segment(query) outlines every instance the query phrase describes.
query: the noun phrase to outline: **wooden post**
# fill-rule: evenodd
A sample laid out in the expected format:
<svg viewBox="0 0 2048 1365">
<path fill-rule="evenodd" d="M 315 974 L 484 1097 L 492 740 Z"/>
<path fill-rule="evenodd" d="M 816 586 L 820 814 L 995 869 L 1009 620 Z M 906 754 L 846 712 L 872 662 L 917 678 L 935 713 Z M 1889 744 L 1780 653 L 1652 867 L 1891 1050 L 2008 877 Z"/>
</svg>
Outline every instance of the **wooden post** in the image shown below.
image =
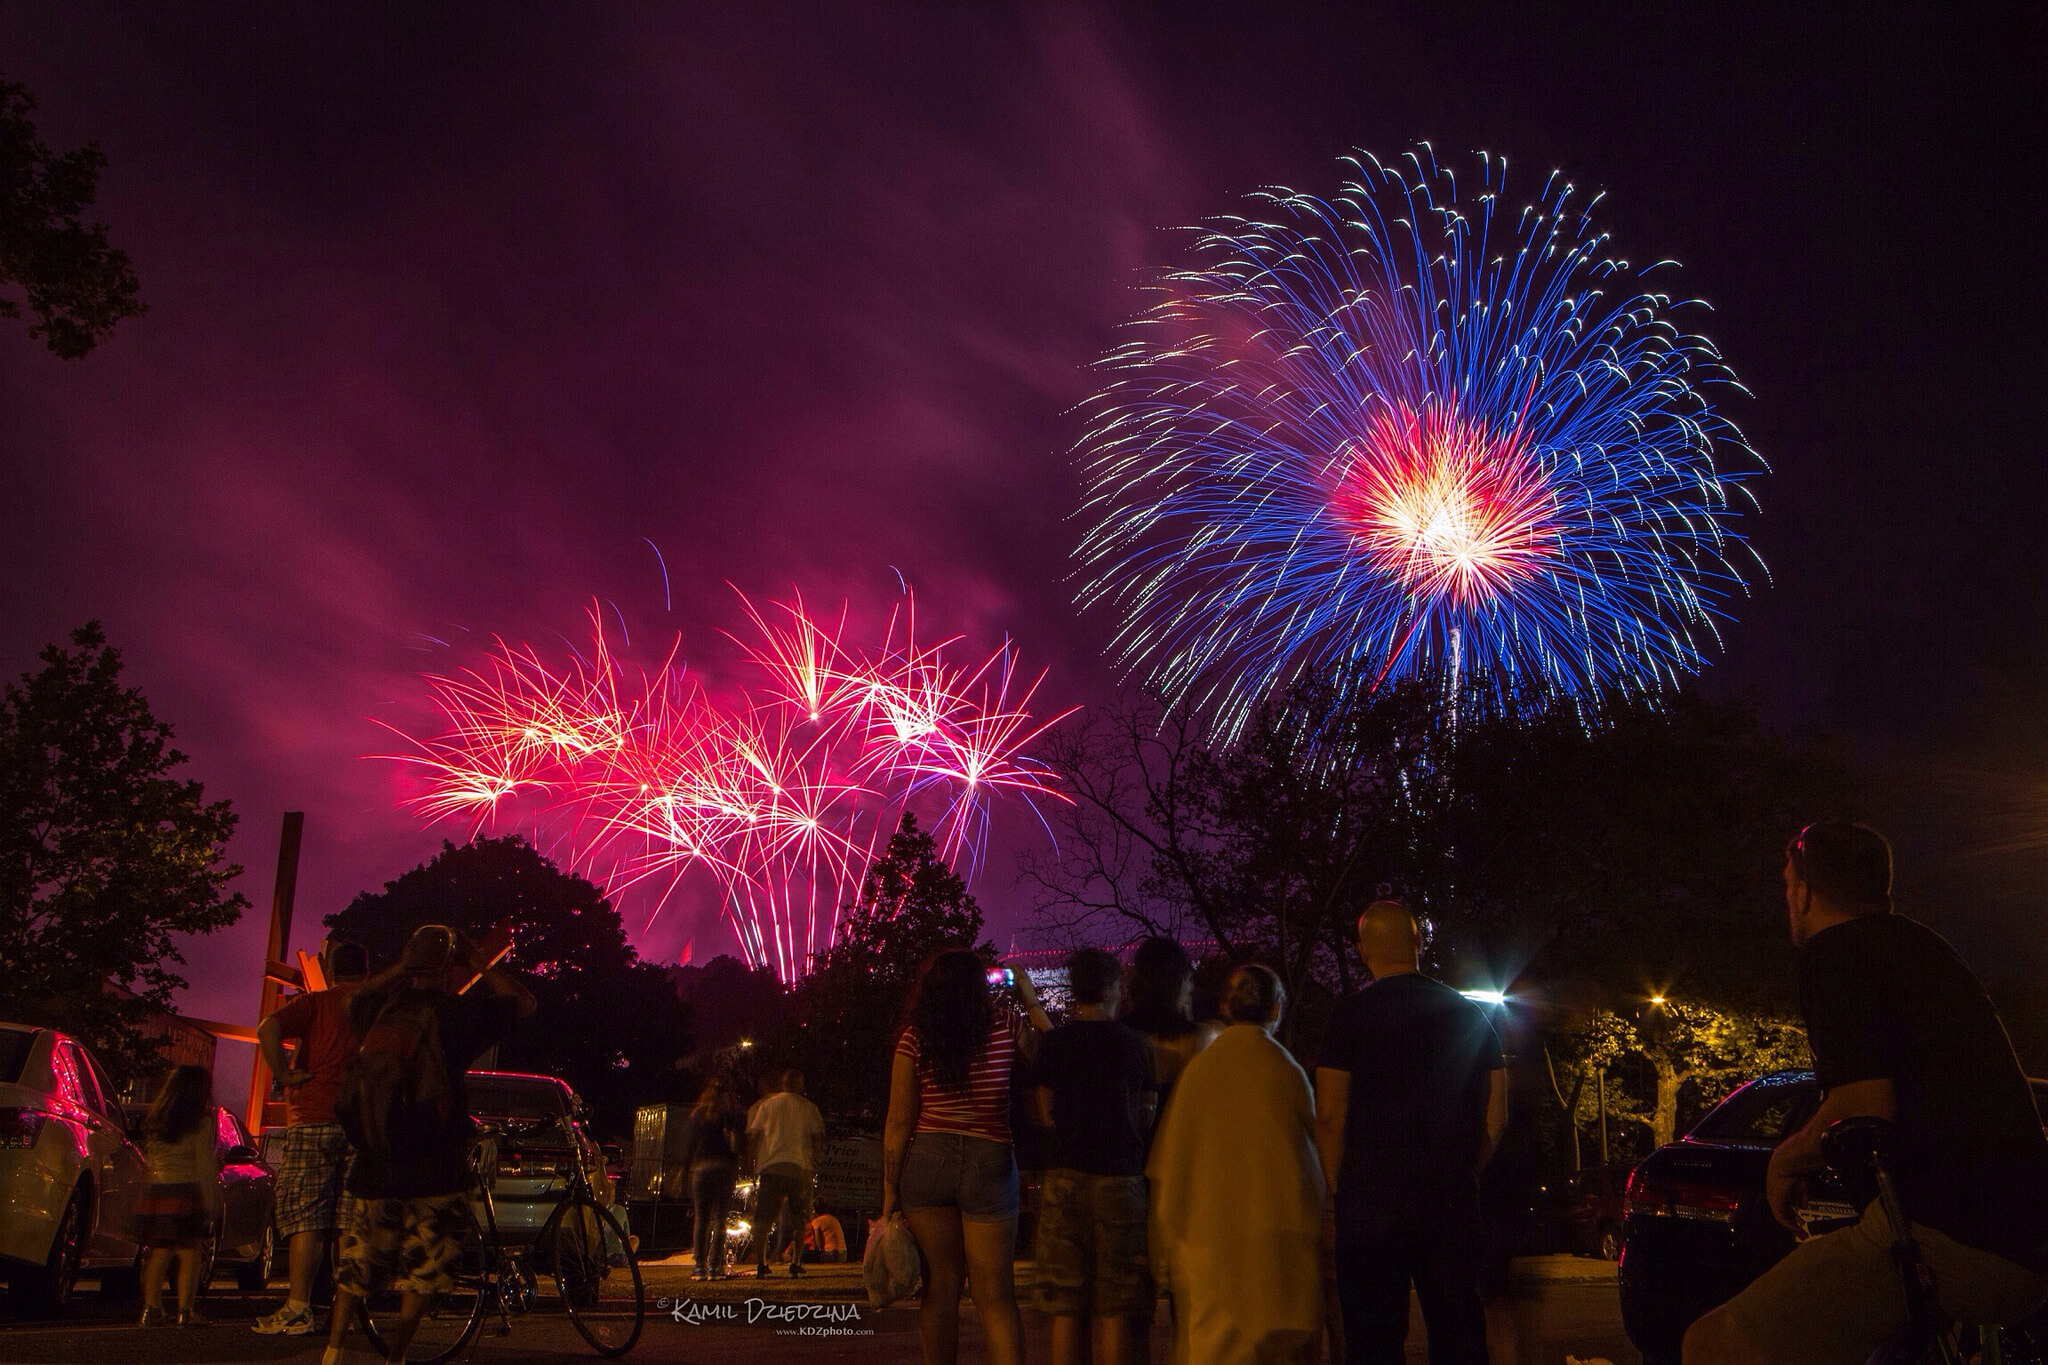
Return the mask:
<svg viewBox="0 0 2048 1365">
<path fill-rule="evenodd" d="M 269 974 L 269 964 L 285 962 L 289 944 L 304 818 L 302 811 L 284 813 L 265 964 L 258 1014 L 258 1025 L 282 1004 L 282 985 Z M 264 1131 L 266 1103 L 272 1079 L 259 1048 L 252 1067 L 251 1084 L 245 1118 L 250 1134 L 259 1136 Z"/>
</svg>

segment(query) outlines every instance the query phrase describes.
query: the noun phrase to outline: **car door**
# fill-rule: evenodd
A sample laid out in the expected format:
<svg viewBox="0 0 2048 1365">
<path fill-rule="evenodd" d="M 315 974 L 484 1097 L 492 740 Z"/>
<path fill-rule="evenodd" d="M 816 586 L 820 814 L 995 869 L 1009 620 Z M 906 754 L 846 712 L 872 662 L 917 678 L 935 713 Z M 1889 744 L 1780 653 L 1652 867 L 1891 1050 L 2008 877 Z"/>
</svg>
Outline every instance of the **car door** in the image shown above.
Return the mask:
<svg viewBox="0 0 2048 1365">
<path fill-rule="evenodd" d="M 238 1118 L 223 1107 L 216 1113 L 217 1133 L 216 1153 L 220 1162 L 223 1191 L 223 1233 L 220 1244 L 233 1252 L 252 1247 L 261 1241 L 265 1226 L 269 1223 L 274 1195 L 274 1174 L 258 1161 L 230 1160 L 235 1156 L 249 1156 L 255 1147 Z"/>
<path fill-rule="evenodd" d="M 139 1249 L 134 1232 L 136 1209 L 147 1184 L 147 1163 L 141 1151 L 129 1137 L 116 1090 L 88 1050 L 67 1038 L 57 1045 L 77 1080 L 89 1130 L 90 1163 L 97 1193 L 98 1211 L 85 1255 L 92 1260 L 117 1262 L 132 1259 Z"/>
</svg>

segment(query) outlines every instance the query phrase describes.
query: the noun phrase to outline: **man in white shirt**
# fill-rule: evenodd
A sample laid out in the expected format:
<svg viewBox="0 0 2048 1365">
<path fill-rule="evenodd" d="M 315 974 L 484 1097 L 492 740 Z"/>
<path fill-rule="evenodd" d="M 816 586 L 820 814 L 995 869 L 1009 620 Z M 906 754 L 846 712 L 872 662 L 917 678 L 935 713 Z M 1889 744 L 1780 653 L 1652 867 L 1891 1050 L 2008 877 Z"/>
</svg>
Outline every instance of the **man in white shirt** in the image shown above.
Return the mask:
<svg viewBox="0 0 2048 1365">
<path fill-rule="evenodd" d="M 791 1262 L 791 1276 L 803 1275 L 803 1228 L 808 1221 L 810 1196 L 824 1138 L 824 1124 L 819 1108 L 804 1096 L 804 1079 L 800 1071 L 788 1070 L 777 1079 L 778 1089 L 757 1103 L 748 1115 L 747 1135 L 757 1181 L 755 1214 L 753 1225 L 758 1277 L 767 1276 L 770 1246 L 785 1206 L 791 1211 L 796 1229 Z"/>
</svg>

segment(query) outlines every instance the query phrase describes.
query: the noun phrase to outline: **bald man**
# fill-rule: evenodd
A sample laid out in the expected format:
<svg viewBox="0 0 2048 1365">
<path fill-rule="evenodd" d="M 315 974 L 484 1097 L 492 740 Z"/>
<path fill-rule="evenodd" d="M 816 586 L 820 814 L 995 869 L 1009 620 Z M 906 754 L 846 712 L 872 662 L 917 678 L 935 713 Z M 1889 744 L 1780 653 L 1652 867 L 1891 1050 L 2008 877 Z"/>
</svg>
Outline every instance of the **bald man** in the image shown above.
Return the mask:
<svg viewBox="0 0 2048 1365">
<path fill-rule="evenodd" d="M 1348 1361 L 1358 1365 L 1400 1365 L 1404 1358 L 1410 1283 L 1420 1299 L 1432 1365 L 1487 1365 L 1485 1326 L 1479 1286 L 1482 1251 L 1477 1178 L 1506 1128 L 1507 1090 L 1501 1045 L 1484 1011 L 1419 970 L 1420 928 L 1413 914 L 1399 902 L 1379 901 L 1367 908 L 1358 922 L 1358 951 L 1373 982 L 1336 1007 L 1316 1070 L 1317 1146 L 1336 1205 L 1336 1271 Z"/>
</svg>

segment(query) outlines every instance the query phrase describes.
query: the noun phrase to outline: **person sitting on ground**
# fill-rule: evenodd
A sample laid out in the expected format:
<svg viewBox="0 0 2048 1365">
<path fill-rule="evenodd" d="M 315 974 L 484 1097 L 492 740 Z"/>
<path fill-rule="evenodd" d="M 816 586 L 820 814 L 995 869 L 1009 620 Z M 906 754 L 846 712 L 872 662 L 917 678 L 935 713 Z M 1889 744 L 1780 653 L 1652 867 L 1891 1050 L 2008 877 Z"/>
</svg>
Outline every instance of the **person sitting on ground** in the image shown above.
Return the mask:
<svg viewBox="0 0 2048 1365">
<path fill-rule="evenodd" d="M 920 1338 L 926 1365 L 949 1365 L 957 1358 L 959 1300 L 964 1288 L 971 1289 L 992 1365 L 1020 1365 L 1024 1344 L 1013 1279 L 1020 1188 L 1010 1129 L 1011 1074 L 1019 1054 L 1036 1051 L 1038 1036 L 1051 1028 L 1026 974 L 1014 978 L 1030 1024 L 1029 1029 L 993 999 L 984 962 L 971 949 L 940 951 L 923 965 L 895 1050 L 885 1131 L 882 1219 L 903 1211 L 927 1264 L 925 1289 L 920 1302 Z"/>
<path fill-rule="evenodd" d="M 1774 1217 L 1803 1240 L 1790 1253 L 1731 1300 L 1694 1323 L 1682 1343 L 1685 1365 L 1859 1365 L 1907 1322 L 1907 1303 L 1891 1247 L 1908 1230 L 1935 1278 L 1942 1310 L 1968 1323 L 2007 1325 L 2022 1321 L 2048 1299 L 2048 1146 L 2033 1096 L 1996 1010 L 1977 979 L 1943 938 L 1893 909 L 1891 846 L 1868 826 L 1832 821 L 1809 825 L 1788 844 L 1783 875 L 1791 938 L 1799 950 L 1799 995 L 1822 1101 L 1811 1121 L 1773 1150 L 1765 1190 Z M 1807 1239 L 1800 1212 L 1806 1184 L 1823 1166 L 1821 1138 L 1835 1122 L 1861 1116 L 1894 1124 L 1893 1178 L 1911 1228 L 1894 1230 L 1875 1199 L 1854 1225 Z"/>
<path fill-rule="evenodd" d="M 199 1326 L 208 1322 L 196 1308 L 204 1243 L 211 1238 L 221 1211 L 221 1191 L 216 1149 L 217 1124 L 210 1072 L 200 1066 L 182 1065 L 171 1072 L 142 1123 L 148 1183 L 136 1210 L 135 1239 L 149 1250 L 143 1266 L 143 1326 L 163 1325 L 167 1320 L 162 1300 L 165 1278 L 174 1257 L 177 1265 L 178 1325 Z"/>
<path fill-rule="evenodd" d="M 361 1301 L 394 1281 L 403 1294 L 400 1317 L 384 1332 L 390 1361 L 401 1362 L 423 1315 L 453 1284 L 454 1271 L 476 1227 L 469 1200 L 475 1181 L 469 1155 L 475 1132 L 464 1080 L 471 1064 L 538 1008 L 534 996 L 521 982 L 449 925 L 428 924 L 412 933 L 396 966 L 361 985 L 350 1003 L 351 1020 L 362 1042 L 346 1077 L 336 1111 L 356 1151 L 348 1183 L 352 1199 L 344 1230 L 325 1365 L 341 1365 L 344 1344 Z"/>
<path fill-rule="evenodd" d="M 328 948 L 325 964 L 332 987 L 296 995 L 260 1023 L 257 1036 L 263 1059 L 284 1090 L 287 1114 L 283 1153 L 276 1178 L 273 1218 L 276 1234 L 287 1243 L 289 1286 L 284 1306 L 253 1324 L 260 1334 L 306 1335 L 316 1329 L 312 1308 L 313 1285 L 323 1258 L 340 1226 L 343 1184 L 352 1151 L 333 1110 L 347 1065 L 358 1044 L 348 1013 L 348 1002 L 367 972 L 367 954 L 360 944 L 342 942 Z M 283 1047 L 288 1041 L 300 1045 L 288 1061 Z"/>
<path fill-rule="evenodd" d="M 1043 1040 L 1035 1067 L 1037 1121 L 1053 1130 L 1052 1161 L 1042 1185 L 1036 1252 L 1038 1306 L 1053 1318 L 1052 1357 L 1056 1365 L 1085 1365 L 1091 1358 L 1099 1365 L 1117 1365 L 1139 1359 L 1140 1331 L 1151 1319 L 1155 1294 L 1147 1257 L 1148 1195 L 1143 1164 L 1155 1103 L 1151 1049 L 1143 1035 L 1114 1019 L 1121 997 L 1121 965 L 1111 953 L 1091 947 L 1072 954 L 1066 963 L 1074 1014 Z"/>
<path fill-rule="evenodd" d="M 807 1257 L 821 1263 L 844 1263 L 847 1258 L 847 1249 L 843 1227 L 835 1215 L 821 1210 L 811 1221 L 806 1230 Z"/>
<path fill-rule="evenodd" d="M 1175 1330 L 1174 1359 L 1181 1365 L 1305 1361 L 1313 1357 L 1324 1323 L 1318 1254 L 1325 1191 L 1314 1142 L 1314 1108 L 1307 1075 L 1273 1036 L 1287 1004 L 1280 979 L 1267 967 L 1249 964 L 1231 973 L 1223 1000 L 1228 1027 L 1186 1066 L 1155 1140 L 1148 1165 L 1151 1188 L 1150 1255 L 1154 1272 L 1170 1286 Z"/>
<path fill-rule="evenodd" d="M 780 1074 L 775 1091 L 757 1103 L 748 1116 L 747 1135 L 756 1174 L 757 1278 L 768 1275 L 771 1245 L 778 1233 L 785 1209 L 792 1218 L 790 1274 L 794 1277 L 803 1275 L 801 1228 L 807 1223 L 811 1188 L 825 1136 L 822 1116 L 816 1105 L 805 1097 L 803 1073 L 792 1069 Z"/>
</svg>

